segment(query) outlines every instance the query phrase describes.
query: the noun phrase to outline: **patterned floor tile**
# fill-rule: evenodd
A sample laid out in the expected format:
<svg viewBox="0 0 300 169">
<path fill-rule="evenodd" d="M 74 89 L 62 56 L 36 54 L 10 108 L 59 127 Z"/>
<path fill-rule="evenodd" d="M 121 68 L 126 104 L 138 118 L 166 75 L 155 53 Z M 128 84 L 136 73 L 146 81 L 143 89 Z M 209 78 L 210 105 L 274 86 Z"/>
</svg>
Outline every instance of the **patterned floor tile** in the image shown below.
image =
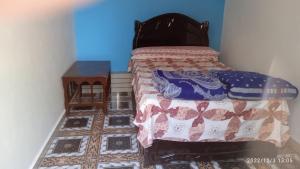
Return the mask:
<svg viewBox="0 0 300 169">
<path fill-rule="evenodd" d="M 94 117 L 95 116 L 68 116 L 66 117 L 65 117 L 63 122 L 60 128 L 61 131 L 65 131 L 82 130 L 89 130 L 91 129 Z"/>
<path fill-rule="evenodd" d="M 155 166 L 155 169 L 199 169 L 198 164 L 195 162 L 187 162 L 181 161 L 183 162 L 172 162 L 168 164 L 158 165 Z"/>
<path fill-rule="evenodd" d="M 136 134 L 105 134 L 107 135 L 102 135 L 102 141 L 100 149 L 100 154 L 116 154 L 133 153 L 137 153 L 138 151 L 138 146 L 136 136 Z"/>
<path fill-rule="evenodd" d="M 104 124 L 104 128 L 133 128 L 135 127 L 133 123 L 134 118 L 133 115 L 108 115 L 106 116 L 105 117 Z"/>
<path fill-rule="evenodd" d="M 140 163 L 136 161 L 131 161 L 129 162 L 110 163 L 100 163 L 98 164 L 98 168 L 96 169 L 140 169 Z"/>
<path fill-rule="evenodd" d="M 38 169 L 81 169 L 81 165 L 66 165 L 64 166 L 59 166 L 45 167 L 41 167 Z"/>
<path fill-rule="evenodd" d="M 85 153 L 89 138 L 89 136 L 77 136 L 73 137 L 58 137 L 54 139 L 46 155 L 46 157 L 54 157 L 77 156 L 81 156 L 85 154 Z"/>
</svg>

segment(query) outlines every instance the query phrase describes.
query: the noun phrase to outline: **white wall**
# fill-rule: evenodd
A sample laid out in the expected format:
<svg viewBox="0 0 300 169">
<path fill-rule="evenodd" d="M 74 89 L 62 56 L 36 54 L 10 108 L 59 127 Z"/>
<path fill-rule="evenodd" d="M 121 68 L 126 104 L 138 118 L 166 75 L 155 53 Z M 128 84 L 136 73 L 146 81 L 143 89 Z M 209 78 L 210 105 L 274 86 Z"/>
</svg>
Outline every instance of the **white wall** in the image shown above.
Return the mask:
<svg viewBox="0 0 300 169">
<path fill-rule="evenodd" d="M 65 16 L 58 16 L 45 18 L 34 21 L 18 23 L 0 23 L 0 122 L 0 169 L 25 169 L 30 167 L 34 161 L 45 142 L 48 136 L 64 110 L 63 91 L 61 83 L 61 76 L 66 70 L 75 60 L 73 53 L 73 38 L 71 16 L 63 15 Z"/>
<path fill-rule="evenodd" d="M 222 61 L 233 67 L 241 70 L 256 71 L 269 74 L 280 77 L 290 81 L 300 89 L 300 16 L 300 1 L 298 0 L 226 0 L 224 22 L 222 45 Z M 300 142 L 300 95 L 297 100 L 291 102 L 291 109 L 290 124 L 293 138 Z"/>
</svg>

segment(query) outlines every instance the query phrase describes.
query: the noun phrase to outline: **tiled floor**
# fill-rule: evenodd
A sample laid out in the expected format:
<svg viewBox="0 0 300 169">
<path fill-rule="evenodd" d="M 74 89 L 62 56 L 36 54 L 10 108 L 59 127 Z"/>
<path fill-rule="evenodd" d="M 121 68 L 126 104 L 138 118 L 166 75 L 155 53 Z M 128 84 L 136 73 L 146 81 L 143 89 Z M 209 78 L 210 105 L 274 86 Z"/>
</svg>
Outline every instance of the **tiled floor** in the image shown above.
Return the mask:
<svg viewBox="0 0 300 169">
<path fill-rule="evenodd" d="M 71 110 L 70 116 L 64 117 L 61 121 L 37 163 L 35 169 L 139 169 L 143 169 L 142 159 L 138 151 L 138 143 L 136 139 L 136 129 L 132 122 L 134 117 L 131 92 L 111 93 L 111 101 L 109 113 L 105 116 L 101 110 L 97 110 L 92 107 L 78 107 Z M 169 164 L 153 166 L 147 169 L 295 169 L 300 168 L 300 160 L 298 156 L 290 150 L 285 150 L 289 153 L 283 155 L 291 155 L 293 162 L 273 163 L 247 163 L 247 160 L 237 159 L 229 161 L 195 162 L 173 162 Z"/>
<path fill-rule="evenodd" d="M 101 110 L 97 110 L 93 107 L 79 107 L 71 109 L 70 115 L 63 118 L 57 128 L 36 166 L 36 168 L 43 169 L 137 169 L 141 167 L 139 154 L 138 153 L 138 143 L 136 137 L 136 129 L 133 123 L 133 109 L 131 92 L 111 93 L 111 103 L 109 107 L 109 113 L 105 116 Z"/>
</svg>

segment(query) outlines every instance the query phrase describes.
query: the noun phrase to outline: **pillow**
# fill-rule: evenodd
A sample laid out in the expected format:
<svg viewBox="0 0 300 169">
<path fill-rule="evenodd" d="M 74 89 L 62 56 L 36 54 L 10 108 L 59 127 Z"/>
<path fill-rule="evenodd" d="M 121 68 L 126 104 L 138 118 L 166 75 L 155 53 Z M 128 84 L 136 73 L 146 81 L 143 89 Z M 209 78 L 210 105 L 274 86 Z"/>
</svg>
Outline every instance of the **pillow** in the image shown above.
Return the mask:
<svg viewBox="0 0 300 169">
<path fill-rule="evenodd" d="M 222 83 L 226 84 L 229 91 L 227 96 L 232 99 L 254 100 L 269 99 L 293 99 L 297 97 L 298 93 L 298 89 L 290 83 L 284 80 L 279 78 L 275 78 L 270 76 L 254 72 L 234 71 L 210 71 L 214 76 L 219 78 Z"/>
<path fill-rule="evenodd" d="M 155 82 L 155 86 L 164 97 L 169 98 L 174 98 L 188 100 L 221 100 L 225 98 L 227 93 L 226 88 L 217 78 L 211 77 L 202 73 L 198 71 L 169 71 L 155 70 L 153 73 L 153 81 Z"/>
<path fill-rule="evenodd" d="M 219 54 L 220 53 L 216 51 L 211 48 L 207 47 L 199 46 L 161 46 L 157 47 L 146 47 L 138 48 L 132 51 L 132 55 L 149 54 L 159 54 L 178 55 L 197 56 L 218 56 Z"/>
</svg>

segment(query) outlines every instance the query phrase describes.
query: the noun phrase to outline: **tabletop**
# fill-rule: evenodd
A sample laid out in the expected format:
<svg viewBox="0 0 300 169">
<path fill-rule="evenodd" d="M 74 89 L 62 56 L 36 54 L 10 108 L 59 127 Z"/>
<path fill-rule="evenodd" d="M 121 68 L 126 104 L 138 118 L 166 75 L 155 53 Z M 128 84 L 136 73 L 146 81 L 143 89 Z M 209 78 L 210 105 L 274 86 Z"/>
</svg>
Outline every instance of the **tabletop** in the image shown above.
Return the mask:
<svg viewBox="0 0 300 169">
<path fill-rule="evenodd" d="M 106 77 L 109 75 L 110 71 L 110 61 L 76 61 L 68 70 L 63 76 L 64 78 L 69 77 Z"/>
</svg>

